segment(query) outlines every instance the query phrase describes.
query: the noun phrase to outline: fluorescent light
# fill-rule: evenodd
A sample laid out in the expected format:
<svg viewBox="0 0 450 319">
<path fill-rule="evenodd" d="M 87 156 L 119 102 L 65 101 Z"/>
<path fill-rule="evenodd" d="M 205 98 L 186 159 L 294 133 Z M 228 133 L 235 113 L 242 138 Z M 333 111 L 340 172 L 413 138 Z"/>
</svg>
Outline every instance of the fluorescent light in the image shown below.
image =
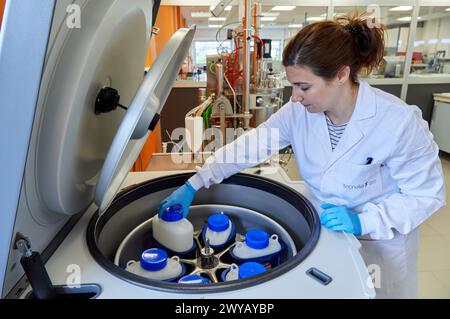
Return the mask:
<svg viewBox="0 0 450 319">
<path fill-rule="evenodd" d="M 450 11 L 450 8 L 446 8 L 445 11 Z"/>
<path fill-rule="evenodd" d="M 304 26 L 301 24 L 291 24 L 287 27 L 292 28 L 301 28 Z"/>
<path fill-rule="evenodd" d="M 306 19 L 308 22 L 320 21 L 325 20 L 325 17 L 310 17 Z"/>
<path fill-rule="evenodd" d="M 211 17 L 210 16 L 209 21 L 214 21 L 216 22 L 221 21 L 225 21 L 226 19 L 226 17 Z"/>
<path fill-rule="evenodd" d="M 443 38 L 442 40 L 441 38 L 441 43 L 446 44 L 450 44 L 450 38 Z"/>
<path fill-rule="evenodd" d="M 210 28 L 219 28 L 223 26 L 221 25 L 211 25 L 211 24 L 207 26 Z"/>
<path fill-rule="evenodd" d="M 263 13 L 262 16 L 267 17 L 278 17 L 280 14 L 280 12 L 266 12 L 268 13 Z"/>
<path fill-rule="evenodd" d="M 191 17 L 194 18 L 207 18 L 211 16 L 210 12 L 191 12 Z"/>
<path fill-rule="evenodd" d="M 290 11 L 295 9 L 297 7 L 295 6 L 275 6 L 270 10 L 273 11 Z"/>
<path fill-rule="evenodd" d="M 397 20 L 399 21 L 410 22 L 411 20 L 411 16 L 407 16 L 407 17 L 398 18 Z M 423 18 L 419 17 L 416 19 L 420 20 Z"/>
<path fill-rule="evenodd" d="M 428 39 L 428 44 L 437 44 L 438 43 L 438 39 L 430 39 L 429 41 Z"/>
<path fill-rule="evenodd" d="M 261 28 L 265 26 L 266 25 L 262 24 L 260 26 Z"/>
<path fill-rule="evenodd" d="M 277 17 L 263 17 L 262 16 L 261 21 L 273 21 L 277 19 Z"/>
<path fill-rule="evenodd" d="M 414 41 L 414 47 L 417 47 L 425 44 L 425 41 L 421 40 L 419 41 Z"/>
<path fill-rule="evenodd" d="M 413 6 L 398 6 L 396 7 L 391 8 L 388 10 L 393 11 L 409 11 L 413 9 Z"/>
<path fill-rule="evenodd" d="M 233 6 L 229 5 L 225 7 L 224 11 L 231 11 L 232 7 Z M 213 5 L 209 7 L 211 8 L 210 9 L 211 11 L 215 9 L 216 7 L 217 6 Z"/>
</svg>

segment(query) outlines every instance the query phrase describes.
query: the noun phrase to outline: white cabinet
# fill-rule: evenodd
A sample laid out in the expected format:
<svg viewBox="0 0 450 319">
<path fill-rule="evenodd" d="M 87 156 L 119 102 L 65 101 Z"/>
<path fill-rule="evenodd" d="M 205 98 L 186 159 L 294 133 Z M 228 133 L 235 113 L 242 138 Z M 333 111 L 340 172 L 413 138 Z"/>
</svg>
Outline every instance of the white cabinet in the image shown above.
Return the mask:
<svg viewBox="0 0 450 319">
<path fill-rule="evenodd" d="M 435 102 L 431 122 L 431 132 L 433 133 L 435 141 L 438 145 L 440 150 L 445 152 L 450 153 L 450 94 L 448 94 L 449 98 L 448 100 L 444 99 L 437 99 L 435 95 Z"/>
</svg>

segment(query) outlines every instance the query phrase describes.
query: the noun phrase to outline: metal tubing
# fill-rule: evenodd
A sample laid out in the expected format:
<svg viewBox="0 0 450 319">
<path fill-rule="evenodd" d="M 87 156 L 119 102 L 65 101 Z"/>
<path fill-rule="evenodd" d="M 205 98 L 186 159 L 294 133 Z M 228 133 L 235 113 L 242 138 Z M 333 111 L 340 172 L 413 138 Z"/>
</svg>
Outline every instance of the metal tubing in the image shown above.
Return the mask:
<svg viewBox="0 0 450 319">
<path fill-rule="evenodd" d="M 250 23 L 250 18 L 251 0 L 244 0 L 245 11 L 244 18 L 244 37 L 243 41 L 244 45 L 243 62 L 243 76 L 244 80 L 243 87 L 243 108 L 245 117 L 244 121 L 245 123 L 244 128 L 249 130 L 249 117 L 250 113 L 249 109 L 250 105 L 250 44 Z"/>
</svg>

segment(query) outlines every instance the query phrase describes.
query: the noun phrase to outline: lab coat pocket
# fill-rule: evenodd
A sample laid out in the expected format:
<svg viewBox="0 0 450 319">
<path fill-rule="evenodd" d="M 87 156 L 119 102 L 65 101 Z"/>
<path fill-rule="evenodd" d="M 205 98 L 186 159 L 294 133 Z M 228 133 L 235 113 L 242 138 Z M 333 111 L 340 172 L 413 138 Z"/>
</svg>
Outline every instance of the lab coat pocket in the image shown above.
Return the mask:
<svg viewBox="0 0 450 319">
<path fill-rule="evenodd" d="M 366 203 L 377 196 L 382 192 L 381 169 L 382 165 L 378 163 L 363 165 L 351 163 L 342 163 L 337 174 L 339 195 L 344 199 L 351 201 L 356 205 Z"/>
</svg>

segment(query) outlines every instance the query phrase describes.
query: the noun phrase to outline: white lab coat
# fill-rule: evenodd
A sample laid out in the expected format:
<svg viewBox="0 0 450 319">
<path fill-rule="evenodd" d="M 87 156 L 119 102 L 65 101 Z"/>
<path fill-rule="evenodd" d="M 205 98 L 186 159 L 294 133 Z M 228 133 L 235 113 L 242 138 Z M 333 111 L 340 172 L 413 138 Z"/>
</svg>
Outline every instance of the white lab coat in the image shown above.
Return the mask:
<svg viewBox="0 0 450 319">
<path fill-rule="evenodd" d="M 291 144 L 297 160 L 298 167 L 308 187 L 321 201 L 345 206 L 359 214 L 363 235 L 359 238 L 362 245 L 362 255 L 367 265 L 378 265 L 381 272 L 373 275 L 381 275 L 381 286 L 377 291 L 377 297 L 400 298 L 417 298 L 417 278 L 418 226 L 445 204 L 445 188 L 441 164 L 438 155 L 439 151 L 426 122 L 422 119 L 420 109 L 406 104 L 400 99 L 370 86 L 361 79 L 355 110 L 338 145 L 333 153 L 324 113 L 309 113 L 302 104 L 289 102 L 285 105 L 267 121 L 254 130 L 221 149 L 208 159 L 203 168 L 197 168 L 197 173 L 188 181 L 197 189 L 210 186 L 256 163 L 248 163 L 249 152 L 235 152 L 245 146 L 245 136 L 254 136 L 265 128 L 278 128 L 278 134 L 269 135 L 265 143 L 258 144 L 258 151 L 267 151 L 266 157 L 257 159 L 262 162 L 272 153 Z M 218 159 L 224 153 L 228 155 L 239 153 L 234 163 L 219 163 Z M 367 157 L 373 158 L 373 163 L 366 165 Z M 272 145 L 278 145 L 274 150 Z"/>
</svg>

